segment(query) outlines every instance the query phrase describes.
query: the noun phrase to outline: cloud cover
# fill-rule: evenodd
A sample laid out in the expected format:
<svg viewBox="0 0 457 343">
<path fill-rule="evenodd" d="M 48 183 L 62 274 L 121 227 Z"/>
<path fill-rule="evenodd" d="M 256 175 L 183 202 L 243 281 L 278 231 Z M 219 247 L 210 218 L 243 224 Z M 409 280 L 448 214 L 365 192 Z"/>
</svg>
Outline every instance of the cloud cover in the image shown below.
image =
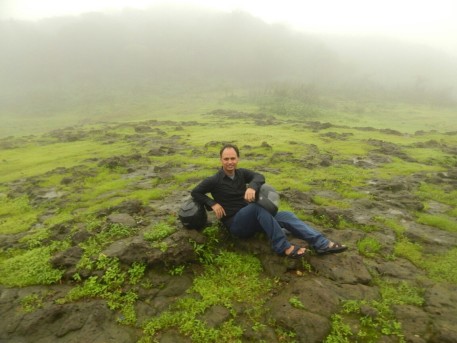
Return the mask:
<svg viewBox="0 0 457 343">
<path fill-rule="evenodd" d="M 97 11 L 118 11 L 128 8 L 144 9 L 166 3 L 172 3 L 179 7 L 194 5 L 226 11 L 245 11 L 270 23 L 279 22 L 310 33 L 353 35 L 365 36 L 369 35 L 386 36 L 417 43 L 425 44 L 457 56 L 457 2 L 450 0 L 385 0 L 381 1 L 351 0 L 342 1 L 336 0 L 306 0 L 302 1 L 290 0 L 273 1 L 249 0 L 223 0 L 219 1 L 203 0 L 160 1 L 154 0 L 82 0 L 78 1 L 62 0 L 3 0 L 0 5 L 0 18 L 5 19 L 35 20 L 47 17 L 69 15 L 75 15 L 86 12 Z"/>
</svg>

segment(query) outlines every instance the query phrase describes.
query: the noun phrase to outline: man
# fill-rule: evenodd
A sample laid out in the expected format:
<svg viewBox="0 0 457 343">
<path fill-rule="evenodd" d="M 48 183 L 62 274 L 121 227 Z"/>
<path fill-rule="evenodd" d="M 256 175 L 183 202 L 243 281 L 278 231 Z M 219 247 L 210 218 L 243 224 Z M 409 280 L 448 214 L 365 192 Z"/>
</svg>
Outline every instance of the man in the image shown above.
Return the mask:
<svg viewBox="0 0 457 343">
<path fill-rule="evenodd" d="M 208 207 L 212 208 L 217 218 L 221 220 L 233 236 L 240 238 L 252 237 L 256 232 L 265 232 L 271 242 L 273 250 L 280 255 L 295 258 L 301 258 L 308 252 L 306 248 L 292 245 L 288 240 L 282 228 L 287 229 L 296 237 L 306 241 L 318 254 L 337 253 L 344 251 L 347 247 L 338 243 L 330 241 L 326 237 L 297 218 L 292 212 L 280 211 L 274 216 L 264 208 L 255 203 L 256 194 L 265 182 L 264 176 L 251 170 L 236 167 L 239 161 L 239 150 L 235 145 L 227 144 L 220 151 L 220 159 L 222 166 L 218 173 L 204 180 L 192 190 L 191 195 L 195 201 Z M 212 198 L 206 194 L 212 194 Z"/>
</svg>

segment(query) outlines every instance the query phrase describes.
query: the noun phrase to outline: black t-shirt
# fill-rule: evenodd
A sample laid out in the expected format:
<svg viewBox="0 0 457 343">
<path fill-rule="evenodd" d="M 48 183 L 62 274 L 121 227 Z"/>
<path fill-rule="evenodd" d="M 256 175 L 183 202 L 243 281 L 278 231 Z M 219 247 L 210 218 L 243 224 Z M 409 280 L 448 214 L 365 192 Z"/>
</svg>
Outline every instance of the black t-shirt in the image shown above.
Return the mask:
<svg viewBox="0 0 457 343">
<path fill-rule="evenodd" d="M 232 217 L 242 208 L 248 204 L 244 199 L 245 192 L 247 188 L 253 188 L 257 193 L 262 185 L 266 182 L 263 175 L 244 168 L 239 168 L 235 170 L 235 175 L 233 179 L 226 175 L 221 167 L 219 172 L 212 176 L 205 179 L 191 191 L 191 195 L 197 202 L 210 207 L 217 203 L 221 205 L 225 210 L 226 216 L 221 219 L 223 223 L 227 225 Z M 206 196 L 209 192 L 213 198 Z"/>
</svg>

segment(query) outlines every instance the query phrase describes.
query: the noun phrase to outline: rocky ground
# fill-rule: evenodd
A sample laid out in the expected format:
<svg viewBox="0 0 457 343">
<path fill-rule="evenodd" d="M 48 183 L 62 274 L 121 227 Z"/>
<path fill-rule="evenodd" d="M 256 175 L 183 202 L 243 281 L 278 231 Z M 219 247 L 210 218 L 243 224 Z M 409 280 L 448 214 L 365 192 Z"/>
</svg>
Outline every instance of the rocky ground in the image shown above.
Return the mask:
<svg viewBox="0 0 457 343">
<path fill-rule="evenodd" d="M 305 193 L 291 189 L 281 191 L 281 197 L 306 214 L 326 217 L 330 223 L 343 219 L 353 225 L 353 229 L 334 229 L 318 226 L 329 238 L 349 245 L 349 250 L 342 254 L 319 256 L 311 254 L 305 258 L 308 268 L 304 269 L 301 263 L 276 256 L 263 237 L 237 242 L 221 229 L 219 243 L 227 249 L 251 253 L 260 259 L 265 276 L 279 279 L 281 286 L 275 289 L 266 303 L 265 323 L 272 320 L 285 329 L 296 333 L 295 340 L 299 342 L 322 342 L 330 331 L 332 314 L 340 312 L 342 300 L 377 300 L 381 294 L 373 279 L 380 277 L 395 282 L 405 281 L 423 290 L 424 303 L 420 306 L 408 305 L 395 305 L 393 310 L 402 330 L 405 342 L 457 342 L 457 285 L 444 282 L 437 283 L 428 278 L 426 272 L 403 258 L 386 259 L 380 256 L 392 255 L 396 238 L 395 231 L 373 220 L 379 216 L 400 219 L 410 241 L 419 243 L 426 252 L 439 252 L 456 246 L 457 234 L 415 223 L 412 216 L 415 211 L 444 212 L 448 210 L 445 205 L 437 203 L 425 210 L 421 201 L 414 196 L 414 191 L 421 181 L 446 184 L 453 188 L 457 185 L 457 169 L 450 169 L 445 172 L 416 174 L 387 180 L 373 180 L 365 185 L 363 191 L 372 194 L 370 200 L 355 200 L 350 208 L 342 209 L 314 204 L 310 198 L 319 192 Z M 142 336 L 141 328 L 117 323 L 119 313 L 108 308 L 104 300 L 95 298 L 60 304 L 54 300 L 64 297 L 73 286 L 72 278 L 83 252 L 78 244 L 88 240 L 94 233 L 82 225 L 75 231 L 73 222 L 53 226 L 51 240 L 58 240 L 71 235 L 72 247 L 53 256 L 51 262 L 54 267 L 65 271 L 61 282 L 48 286 L 34 286 L 19 288 L 0 286 L 0 342 L 19 343 L 137 342 Z M 135 306 L 138 323 L 160 313 L 185 294 L 201 266 L 191 241 L 203 243 L 208 239 L 203 233 L 181 228 L 165 239 L 170 248 L 165 251 L 153 247 L 144 239 L 142 232 L 160 219 L 175 214 L 187 192 L 178 189 L 164 200 L 154 201 L 146 205 L 134 200 L 124 201 L 118 206 L 104 209 L 98 214 L 108 222 L 139 228 L 134 235 L 117 240 L 104 248 L 103 254 L 109 257 L 117 257 L 122 265 L 130 265 L 134 262 L 145 262 L 148 268 L 145 276 L 158 286 L 141 290 Z M 180 148 L 176 141 L 167 137 L 148 153 L 128 156 L 120 155 L 97 161 L 102 165 L 130 165 L 130 175 L 141 176 L 136 187 L 148 187 L 141 181 L 152 175 L 160 174 L 164 180 L 169 175 L 189 171 L 189 167 L 171 165 L 154 166 L 149 164 L 147 156 L 172 155 Z M 11 195 L 26 194 L 36 203 L 65 201 L 65 195 L 54 189 L 39 188 L 31 177 L 13 182 L 9 186 Z M 373 168 L 392 157 L 407 158 L 395 144 L 371 141 L 379 149 L 367 158 L 345 161 L 365 168 Z M 359 253 L 356 244 L 369 234 L 382 242 L 381 254 L 369 258 Z M 232 316 L 226 308 L 214 306 L 204 313 L 201 319 L 215 328 Z M 264 329 L 259 333 L 246 326 L 243 338 L 246 342 L 280 342 L 274 330 Z M 31 294 L 45 294 L 44 303 L 36 309 L 28 313 L 22 310 L 21 299 Z M 176 330 L 168 330 L 157 335 L 158 342 L 188 342 L 191 341 Z M 25 233 L 1 236 L 0 245 L 3 250 L 21 247 L 20 239 Z M 167 265 L 189 265 L 183 275 L 171 275 L 162 269 Z M 314 159 L 309 159 L 307 163 L 332 164 L 331 157 L 317 153 Z M 378 315 L 377 310 L 367 305 L 363 310 L 365 316 L 374 320 Z M 74 178 L 83 177 L 88 171 L 81 167 L 73 167 Z M 398 342 L 398 336 L 382 335 L 381 342 Z M 295 308 L 288 300 L 296 297 L 306 308 Z M 61 138 L 79 140 L 84 133 L 72 133 Z M 150 125 L 136 126 L 137 133 L 150 132 Z M 366 232 L 356 228 L 371 226 L 378 228 L 375 232 Z M 240 306 L 237 318 L 242 319 L 247 310 Z M 326 191 L 325 197 L 338 199 L 339 195 Z M 61 182 L 73 183 L 75 179 L 66 179 Z M 358 323 L 354 322 L 352 329 L 356 332 Z"/>
</svg>

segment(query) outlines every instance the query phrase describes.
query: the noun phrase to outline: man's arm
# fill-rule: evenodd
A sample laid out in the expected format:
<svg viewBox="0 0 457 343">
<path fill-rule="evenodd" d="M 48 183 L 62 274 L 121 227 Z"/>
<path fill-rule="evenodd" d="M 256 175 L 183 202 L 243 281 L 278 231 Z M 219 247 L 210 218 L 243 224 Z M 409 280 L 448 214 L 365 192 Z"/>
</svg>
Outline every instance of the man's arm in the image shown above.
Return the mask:
<svg viewBox="0 0 457 343">
<path fill-rule="evenodd" d="M 244 198 L 247 202 L 254 202 L 256 198 L 256 194 L 259 190 L 261 186 L 265 183 L 265 179 L 263 175 L 259 173 L 247 169 L 243 169 L 244 178 L 247 183 L 247 187 Z"/>
<path fill-rule="evenodd" d="M 192 190 L 191 193 L 192 198 L 197 202 L 208 207 L 211 207 L 216 204 L 216 201 L 211 198 L 206 193 L 210 193 L 214 186 L 215 182 L 214 177 L 209 177 L 205 179 Z"/>
<path fill-rule="evenodd" d="M 244 176 L 245 180 L 247 183 L 247 188 L 251 188 L 258 192 L 260 188 L 265 182 L 265 178 L 262 174 L 252 171 L 248 169 L 243 169 Z"/>
<path fill-rule="evenodd" d="M 214 176 L 204 180 L 191 191 L 191 195 L 195 201 L 206 206 L 206 207 L 211 208 L 214 212 L 217 218 L 220 219 L 226 215 L 224 208 L 213 199 L 206 195 L 206 194 L 211 192 L 216 182 L 215 178 Z"/>
</svg>

